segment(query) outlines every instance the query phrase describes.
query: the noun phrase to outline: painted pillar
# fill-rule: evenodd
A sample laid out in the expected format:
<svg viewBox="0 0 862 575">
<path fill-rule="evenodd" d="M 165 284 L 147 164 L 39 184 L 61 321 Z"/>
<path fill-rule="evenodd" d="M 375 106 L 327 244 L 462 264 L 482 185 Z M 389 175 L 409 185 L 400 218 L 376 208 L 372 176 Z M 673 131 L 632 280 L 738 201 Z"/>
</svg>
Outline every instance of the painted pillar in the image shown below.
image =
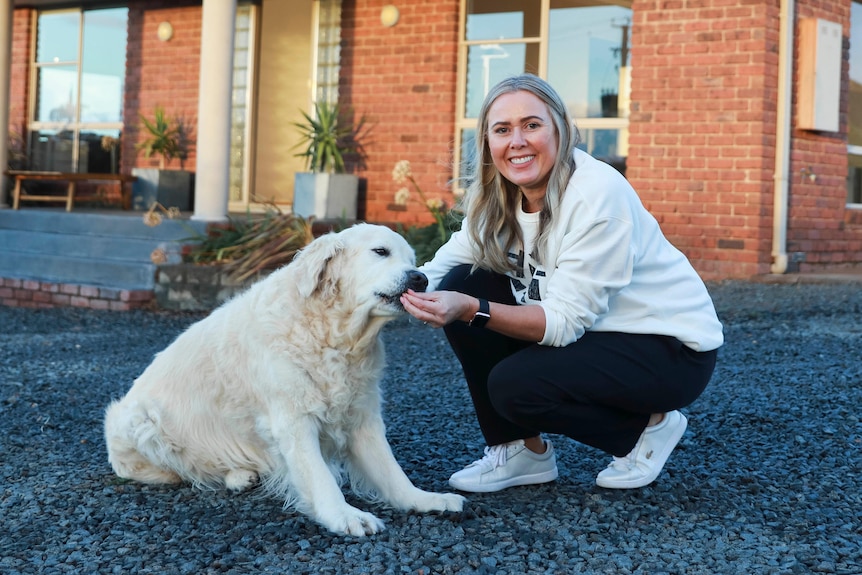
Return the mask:
<svg viewBox="0 0 862 575">
<path fill-rule="evenodd" d="M 223 221 L 227 219 L 229 195 L 229 167 L 233 54 L 236 0 L 203 0 L 201 43 L 200 81 L 197 125 L 195 203 L 193 219 L 205 221 Z"/>
</svg>

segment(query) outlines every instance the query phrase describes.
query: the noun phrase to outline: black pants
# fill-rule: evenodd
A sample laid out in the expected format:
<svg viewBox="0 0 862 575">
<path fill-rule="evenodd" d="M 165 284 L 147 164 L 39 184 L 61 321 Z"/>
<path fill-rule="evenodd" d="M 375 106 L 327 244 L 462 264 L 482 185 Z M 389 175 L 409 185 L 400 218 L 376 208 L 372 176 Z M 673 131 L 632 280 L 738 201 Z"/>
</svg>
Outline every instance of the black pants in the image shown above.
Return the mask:
<svg viewBox="0 0 862 575">
<path fill-rule="evenodd" d="M 460 321 L 444 327 L 447 338 L 462 366 L 483 435 L 489 446 L 537 435 L 541 432 L 561 434 L 614 455 L 623 457 L 632 449 L 646 426 L 651 413 L 662 413 L 689 405 L 703 392 L 714 370 L 717 351 L 695 352 L 673 337 L 609 332 L 588 332 L 576 342 L 564 347 L 553 347 L 511 338 L 487 329 L 472 328 Z M 507 277 L 482 270 L 470 274 L 470 265 L 463 265 L 450 270 L 437 289 L 456 291 L 502 303 L 515 304 Z"/>
</svg>

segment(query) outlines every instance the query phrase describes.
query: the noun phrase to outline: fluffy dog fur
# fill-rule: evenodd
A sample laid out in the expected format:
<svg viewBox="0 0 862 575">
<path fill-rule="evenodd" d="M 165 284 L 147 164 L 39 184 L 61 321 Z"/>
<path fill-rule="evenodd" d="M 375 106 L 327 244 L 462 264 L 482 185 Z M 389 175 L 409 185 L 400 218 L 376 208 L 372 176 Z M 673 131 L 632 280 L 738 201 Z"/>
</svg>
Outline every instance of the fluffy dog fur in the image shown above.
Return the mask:
<svg viewBox="0 0 862 575">
<path fill-rule="evenodd" d="M 378 384 L 384 367 L 384 350 L 379 335 L 384 324 L 404 312 L 398 298 L 408 287 L 421 292 L 428 282 L 415 268 L 414 252 L 401 236 L 382 226 L 359 224 L 343 231 L 322 236 L 303 249 L 291 264 L 283 267 L 188 328 L 150 364 L 123 399 L 113 402 L 106 410 L 105 433 L 109 461 L 118 476 L 148 483 L 177 483 L 185 481 L 203 487 L 245 490 L 261 481 L 264 487 L 335 533 L 367 536 L 384 528 L 378 517 L 347 504 L 340 488 L 341 469 L 346 471 L 354 490 L 368 499 L 380 500 L 398 509 L 423 511 L 461 511 L 465 499 L 459 495 L 427 492 L 415 487 L 400 468 L 386 439 Z"/>
</svg>

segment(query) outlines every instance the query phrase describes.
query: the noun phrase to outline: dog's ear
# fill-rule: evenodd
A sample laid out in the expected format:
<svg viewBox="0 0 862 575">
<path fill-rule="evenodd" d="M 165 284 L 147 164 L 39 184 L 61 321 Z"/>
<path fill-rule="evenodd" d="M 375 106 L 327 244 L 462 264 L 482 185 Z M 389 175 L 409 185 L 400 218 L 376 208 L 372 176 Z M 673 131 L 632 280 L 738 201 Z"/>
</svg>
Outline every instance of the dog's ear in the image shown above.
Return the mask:
<svg viewBox="0 0 862 575">
<path fill-rule="evenodd" d="M 337 285 L 329 269 L 333 264 L 333 260 L 344 248 L 344 243 L 337 233 L 328 233 L 316 239 L 299 251 L 292 264 L 298 267 L 297 274 L 297 285 L 300 295 L 304 297 L 309 297 L 316 292 L 324 296 L 328 295 L 336 289 Z"/>
</svg>

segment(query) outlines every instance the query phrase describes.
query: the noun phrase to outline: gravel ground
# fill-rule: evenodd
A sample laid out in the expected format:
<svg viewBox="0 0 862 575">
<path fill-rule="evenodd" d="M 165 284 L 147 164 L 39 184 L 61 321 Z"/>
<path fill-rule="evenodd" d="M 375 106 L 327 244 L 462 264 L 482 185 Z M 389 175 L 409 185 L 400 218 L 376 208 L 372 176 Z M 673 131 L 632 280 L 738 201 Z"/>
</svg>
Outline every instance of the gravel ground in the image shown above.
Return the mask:
<svg viewBox="0 0 862 575">
<path fill-rule="evenodd" d="M 551 436 L 559 455 L 560 479 L 549 485 L 511 489 L 497 494 L 471 495 L 464 513 L 425 515 L 399 512 L 347 498 L 378 515 L 388 526 L 383 533 L 363 539 L 332 535 L 308 519 L 255 492 L 237 495 L 178 487 L 154 487 L 117 480 L 107 463 L 102 437 L 102 412 L 108 401 L 123 394 L 152 356 L 201 315 L 64 309 L 39 311 L 0 307 L 0 470 L 0 573 L 153 573 L 504 574 L 548 573 L 669 574 L 862 574 L 862 427 L 858 416 L 862 398 L 862 284 L 778 285 L 730 282 L 710 285 L 727 335 L 714 378 L 704 395 L 687 409 L 689 429 L 657 482 L 641 490 L 617 491 L 596 488 L 593 477 L 607 464 L 608 456 L 560 436 Z M 406 472 L 419 487 L 447 491 L 446 477 L 479 456 L 483 447 L 459 369 L 440 332 L 401 319 L 384 330 L 390 366 L 383 384 L 389 439 Z"/>
</svg>

